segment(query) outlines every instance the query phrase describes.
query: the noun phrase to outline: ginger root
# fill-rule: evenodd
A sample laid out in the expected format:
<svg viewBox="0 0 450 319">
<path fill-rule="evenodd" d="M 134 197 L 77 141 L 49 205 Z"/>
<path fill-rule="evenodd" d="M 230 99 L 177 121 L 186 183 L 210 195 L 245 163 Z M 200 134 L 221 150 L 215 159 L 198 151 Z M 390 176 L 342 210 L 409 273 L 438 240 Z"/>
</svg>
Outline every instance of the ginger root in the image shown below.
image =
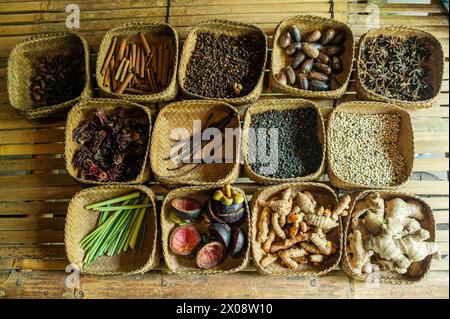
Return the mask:
<svg viewBox="0 0 450 319">
<path fill-rule="evenodd" d="M 373 254 L 373 250 L 366 250 L 364 246 L 363 238 L 361 232 L 358 230 L 354 230 L 354 233 L 349 234 L 348 238 L 349 242 L 349 247 L 351 251 L 352 256 L 351 261 L 351 265 L 357 272 L 362 273 L 362 268 L 368 263 L 370 263 L 370 259 Z"/>
<path fill-rule="evenodd" d="M 258 200 L 258 204 L 262 206 L 263 207 L 268 207 L 274 211 L 276 213 L 282 216 L 286 216 L 291 212 L 293 203 L 292 194 L 292 190 L 293 189 L 289 188 L 282 192 L 282 198 L 278 200 L 271 200 L 267 202 L 262 200 Z"/>
<path fill-rule="evenodd" d="M 410 234 L 397 240 L 399 247 L 403 254 L 409 258 L 410 262 L 416 262 L 425 259 L 427 256 L 439 253 L 438 252 L 438 247 L 436 243 L 429 242 L 423 241 L 429 239 L 429 232 L 422 229 L 413 234 Z"/>
<path fill-rule="evenodd" d="M 379 196 L 381 195 L 377 192 L 371 193 L 366 196 L 364 200 L 365 205 L 367 210 L 366 214 L 363 219 L 365 225 L 368 229 L 373 235 L 379 235 L 382 231 L 381 227 L 384 221 L 384 215 L 385 205 L 384 200 Z"/>
<path fill-rule="evenodd" d="M 395 239 L 384 229 L 381 234 L 372 238 L 372 245 L 373 251 L 379 255 L 382 258 L 389 261 L 393 261 L 401 271 L 400 273 L 406 272 L 408 267 L 410 266 L 411 262 L 402 252 L 399 247 Z"/>
<path fill-rule="evenodd" d="M 345 195 L 344 197 L 341 197 L 338 204 L 332 212 L 331 214 L 331 218 L 335 221 L 337 221 L 339 216 L 346 216 L 348 212 L 346 211 L 350 208 L 349 206 L 351 199 L 349 195 Z"/>
</svg>

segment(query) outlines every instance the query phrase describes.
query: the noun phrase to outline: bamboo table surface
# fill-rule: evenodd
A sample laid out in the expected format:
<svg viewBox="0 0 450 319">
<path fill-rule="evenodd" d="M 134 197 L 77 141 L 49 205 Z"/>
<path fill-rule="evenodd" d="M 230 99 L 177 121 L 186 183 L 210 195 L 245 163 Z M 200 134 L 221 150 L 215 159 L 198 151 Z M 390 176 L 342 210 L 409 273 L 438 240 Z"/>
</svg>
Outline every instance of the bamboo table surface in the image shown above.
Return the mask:
<svg viewBox="0 0 450 319">
<path fill-rule="evenodd" d="M 448 58 L 449 36 L 448 32 L 449 22 L 447 13 L 437 0 L 428 5 L 381 4 L 376 7 L 352 0 L 192 0 L 125 1 L 121 0 L 95 1 L 91 0 L 64 1 L 0 0 L 0 298 L 101 298 L 105 297 L 186 298 L 386 298 L 449 298 L 449 182 L 448 178 L 449 164 L 449 65 Z M 94 63 L 99 44 L 106 31 L 117 24 L 145 19 L 156 22 L 165 21 L 173 25 L 184 39 L 191 25 L 214 18 L 235 20 L 258 25 L 267 33 L 271 47 L 273 30 L 280 20 L 291 15 L 310 14 L 333 18 L 350 24 L 357 39 L 366 31 L 367 12 L 378 12 L 381 25 L 398 24 L 418 26 L 432 33 L 442 42 L 446 55 L 443 90 L 437 104 L 430 109 L 410 112 L 413 119 L 416 155 L 413 178 L 404 190 L 420 195 L 428 201 L 434 210 L 437 227 L 437 240 L 442 254 L 442 260 L 433 260 L 429 276 L 422 283 L 406 287 L 385 285 L 375 288 L 354 281 L 338 269 L 323 277 L 294 279 L 268 278 L 258 274 L 252 266 L 243 272 L 229 275 L 180 277 L 169 273 L 163 264 L 156 270 L 142 275 L 123 277 L 82 276 L 80 289 L 65 288 L 65 268 L 68 264 L 65 253 L 63 239 L 65 217 L 68 200 L 82 187 L 69 177 L 64 169 L 63 148 L 64 118 L 34 121 L 25 120 L 10 107 L 6 90 L 6 68 L 9 52 L 16 42 L 34 34 L 45 32 L 65 31 L 66 5 L 77 2 L 81 11 L 81 27 L 78 31 L 86 37 L 91 47 Z M 353 79 L 344 97 L 337 100 L 316 100 L 324 115 L 342 102 L 356 99 Z M 250 194 L 258 187 L 243 176 L 238 181 L 239 186 Z M 266 80 L 263 98 L 281 97 L 269 90 Z M 158 195 L 162 195 L 167 191 L 159 185 L 151 185 Z"/>
</svg>

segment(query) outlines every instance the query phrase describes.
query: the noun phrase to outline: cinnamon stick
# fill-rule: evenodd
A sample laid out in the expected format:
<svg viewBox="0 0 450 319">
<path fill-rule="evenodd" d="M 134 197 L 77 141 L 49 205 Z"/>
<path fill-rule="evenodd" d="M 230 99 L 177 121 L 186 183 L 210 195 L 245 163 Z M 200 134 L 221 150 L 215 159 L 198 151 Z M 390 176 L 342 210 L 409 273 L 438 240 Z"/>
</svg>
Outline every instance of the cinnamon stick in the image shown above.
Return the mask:
<svg viewBox="0 0 450 319">
<path fill-rule="evenodd" d="M 134 42 L 131 47 L 131 52 L 130 65 L 130 69 L 133 70 L 135 69 L 136 55 L 136 45 Z"/>
<path fill-rule="evenodd" d="M 120 82 L 124 82 L 124 80 L 128 72 L 130 65 L 130 60 L 124 60 L 126 61 L 124 66 L 121 72 L 120 78 Z"/>
<path fill-rule="evenodd" d="M 117 41 L 117 37 L 113 37 L 112 41 L 107 53 L 106 58 L 103 63 L 101 71 L 101 73 L 103 76 L 106 70 L 109 65 L 109 63 L 113 54 L 114 53 Z"/>
<path fill-rule="evenodd" d="M 141 55 L 141 46 L 139 45 L 137 45 L 136 53 L 135 68 L 134 66 L 135 72 L 136 74 L 140 75 L 140 71 Z"/>
<path fill-rule="evenodd" d="M 140 32 L 139 35 L 141 41 L 145 51 L 146 55 L 149 56 L 151 52 L 151 50 L 146 39 L 144 34 L 142 33 L 144 32 Z"/>
<path fill-rule="evenodd" d="M 103 82 L 104 87 L 110 87 L 110 77 L 111 69 L 108 67 L 106 70 L 104 77 Z"/>
<path fill-rule="evenodd" d="M 145 57 L 145 51 L 141 49 L 141 61 L 139 73 L 141 78 L 144 78 L 145 76 L 145 70 L 147 64 L 148 66 L 148 62 L 146 62 Z"/>
<path fill-rule="evenodd" d="M 127 60 L 125 57 L 121 62 L 115 75 L 115 79 L 116 81 L 120 81 L 121 74 L 125 64 Z"/>
<path fill-rule="evenodd" d="M 117 87 L 117 82 L 115 78 L 116 70 L 117 72 L 115 65 L 115 59 L 111 59 L 109 67 L 110 71 L 110 75 L 111 81 L 110 79 L 112 90 L 115 91 Z"/>
<path fill-rule="evenodd" d="M 134 74 L 130 72 L 128 74 L 127 72 L 126 78 L 124 73 L 124 80 L 119 87 L 115 93 L 118 94 L 122 94 L 132 79 L 133 79 L 134 75 Z"/>
<path fill-rule="evenodd" d="M 122 39 L 122 41 L 121 41 L 117 51 L 117 61 L 122 61 L 123 57 L 124 57 L 126 45 L 127 43 L 126 39 Z"/>
</svg>

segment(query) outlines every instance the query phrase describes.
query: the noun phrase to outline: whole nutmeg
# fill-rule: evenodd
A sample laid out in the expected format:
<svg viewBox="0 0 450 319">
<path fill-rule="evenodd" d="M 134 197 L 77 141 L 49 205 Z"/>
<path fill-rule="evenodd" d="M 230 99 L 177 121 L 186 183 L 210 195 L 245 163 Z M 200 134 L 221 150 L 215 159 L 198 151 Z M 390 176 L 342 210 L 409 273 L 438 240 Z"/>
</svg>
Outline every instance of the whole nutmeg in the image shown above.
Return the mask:
<svg viewBox="0 0 450 319">
<path fill-rule="evenodd" d="M 298 73 L 297 77 L 300 90 L 301 89 L 308 90 L 309 88 L 309 81 L 306 75 L 307 74 L 302 73 Z"/>
<path fill-rule="evenodd" d="M 288 32 L 290 31 L 286 31 L 282 33 L 279 40 L 279 43 L 282 48 L 285 49 L 292 44 L 292 38 L 290 33 Z"/>
<path fill-rule="evenodd" d="M 309 74 L 309 78 L 312 80 L 316 80 L 320 81 L 325 82 L 329 80 L 329 77 L 326 75 L 322 73 L 315 71 L 311 71 Z"/>
<path fill-rule="evenodd" d="M 328 44 L 333 38 L 335 34 L 335 30 L 332 28 L 327 28 L 323 33 L 321 38 L 320 41 L 321 44 L 324 45 Z"/>
<path fill-rule="evenodd" d="M 304 52 L 310 57 L 314 59 L 318 57 L 319 53 L 319 50 L 312 44 L 307 42 L 303 42 L 305 43 L 302 43 L 302 47 Z"/>
<path fill-rule="evenodd" d="M 300 30 L 297 26 L 293 26 L 290 31 L 292 38 L 294 42 L 301 42 L 301 34 Z"/>
<path fill-rule="evenodd" d="M 331 67 L 327 65 L 322 63 L 316 62 L 315 64 L 314 62 L 313 68 L 318 71 L 327 75 L 329 75 L 333 72 L 332 71 Z"/>
<path fill-rule="evenodd" d="M 311 32 L 306 36 L 305 41 L 308 42 L 314 42 L 318 41 L 321 37 L 321 32 L 318 30 L 316 30 Z"/>
<path fill-rule="evenodd" d="M 310 59 L 305 60 L 301 65 L 300 69 L 302 73 L 308 74 L 312 69 L 314 61 L 312 58 L 308 58 Z"/>
<path fill-rule="evenodd" d="M 338 30 L 335 35 L 330 42 L 330 44 L 334 45 L 341 44 L 345 41 L 346 37 L 346 32 L 343 30 Z"/>
<path fill-rule="evenodd" d="M 340 58 L 336 56 L 333 56 L 331 62 L 331 67 L 334 73 L 338 74 L 342 72 L 343 68 L 342 62 Z"/>
<path fill-rule="evenodd" d="M 285 71 L 287 79 L 287 83 L 290 85 L 294 85 L 296 81 L 296 79 L 295 72 L 291 66 L 287 66 L 285 69 Z"/>
<path fill-rule="evenodd" d="M 293 69 L 297 69 L 300 65 L 306 58 L 306 56 L 304 52 L 297 52 L 294 56 L 291 62 L 291 66 Z"/>
</svg>

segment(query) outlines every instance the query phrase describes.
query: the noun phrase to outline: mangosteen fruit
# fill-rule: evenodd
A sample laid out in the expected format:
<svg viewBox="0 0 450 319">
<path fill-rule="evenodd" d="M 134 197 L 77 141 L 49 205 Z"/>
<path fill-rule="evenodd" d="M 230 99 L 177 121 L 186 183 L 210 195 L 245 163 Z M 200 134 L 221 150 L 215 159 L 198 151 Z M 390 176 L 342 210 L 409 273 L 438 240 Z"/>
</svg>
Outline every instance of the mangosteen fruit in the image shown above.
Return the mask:
<svg viewBox="0 0 450 319">
<path fill-rule="evenodd" d="M 174 229 L 170 237 L 170 247 L 173 253 L 179 255 L 186 256 L 190 255 L 194 253 L 201 242 L 201 236 L 198 230 L 194 226 L 188 225 L 180 226 Z"/>
<path fill-rule="evenodd" d="M 215 267 L 219 265 L 223 260 L 225 256 L 225 251 L 226 251 L 225 247 L 222 243 L 217 241 L 213 241 L 203 246 L 197 253 L 196 257 L 197 267 L 204 269 L 210 269 Z"/>
<path fill-rule="evenodd" d="M 233 226 L 231 230 L 230 252 L 231 256 L 237 258 L 242 256 L 245 250 L 246 243 L 247 241 L 246 236 L 243 230 L 238 226 Z"/>
<path fill-rule="evenodd" d="M 202 207 L 201 203 L 194 199 L 186 197 L 179 197 L 181 198 L 176 198 L 171 201 L 171 205 L 176 215 L 180 218 L 184 220 L 195 220 L 200 217 L 202 211 Z"/>
<path fill-rule="evenodd" d="M 223 223 L 219 223 L 215 222 L 211 224 L 210 223 L 209 230 L 210 234 L 215 240 L 219 241 L 228 249 L 230 243 L 231 233 L 231 227 Z"/>
</svg>

